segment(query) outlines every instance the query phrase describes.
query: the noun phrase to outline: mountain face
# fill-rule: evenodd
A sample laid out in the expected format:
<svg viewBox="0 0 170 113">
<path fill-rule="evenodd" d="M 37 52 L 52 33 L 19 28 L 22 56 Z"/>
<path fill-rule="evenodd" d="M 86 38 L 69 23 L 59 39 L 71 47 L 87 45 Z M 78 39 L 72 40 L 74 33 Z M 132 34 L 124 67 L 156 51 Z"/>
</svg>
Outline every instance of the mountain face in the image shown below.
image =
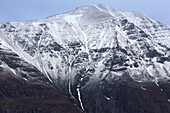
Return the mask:
<svg viewBox="0 0 170 113">
<path fill-rule="evenodd" d="M 2 101 L 0 104 L 0 110 L 2 113 L 11 112 L 33 112 L 37 113 L 41 112 L 48 113 L 79 113 L 83 112 L 86 113 L 166 113 L 170 112 L 170 45 L 170 28 L 159 22 L 151 19 L 139 13 L 133 12 L 121 12 L 110 7 L 100 4 L 98 5 L 87 5 L 76 9 L 67 13 L 56 15 L 40 20 L 21 22 L 8 22 L 0 23 L 0 82 L 0 97 Z"/>
</svg>

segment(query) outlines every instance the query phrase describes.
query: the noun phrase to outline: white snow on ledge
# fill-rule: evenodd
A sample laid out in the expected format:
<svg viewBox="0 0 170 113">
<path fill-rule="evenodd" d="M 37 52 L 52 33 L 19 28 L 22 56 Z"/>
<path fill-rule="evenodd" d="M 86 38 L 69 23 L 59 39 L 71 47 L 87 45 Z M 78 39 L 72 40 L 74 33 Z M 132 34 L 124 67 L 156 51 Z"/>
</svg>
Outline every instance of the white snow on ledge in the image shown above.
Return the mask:
<svg viewBox="0 0 170 113">
<path fill-rule="evenodd" d="M 169 104 L 170 103 L 170 99 L 168 99 Z"/>
<path fill-rule="evenodd" d="M 69 23 L 73 23 L 71 24 L 77 25 L 76 19 L 77 17 L 81 17 L 83 15 L 81 14 L 79 15 L 68 15 L 63 18 Z"/>
<path fill-rule="evenodd" d="M 142 87 L 141 88 L 141 89 L 146 90 L 148 90 L 146 88 Z"/>
<path fill-rule="evenodd" d="M 110 98 L 106 96 L 105 97 L 108 101 L 112 98 Z"/>
</svg>

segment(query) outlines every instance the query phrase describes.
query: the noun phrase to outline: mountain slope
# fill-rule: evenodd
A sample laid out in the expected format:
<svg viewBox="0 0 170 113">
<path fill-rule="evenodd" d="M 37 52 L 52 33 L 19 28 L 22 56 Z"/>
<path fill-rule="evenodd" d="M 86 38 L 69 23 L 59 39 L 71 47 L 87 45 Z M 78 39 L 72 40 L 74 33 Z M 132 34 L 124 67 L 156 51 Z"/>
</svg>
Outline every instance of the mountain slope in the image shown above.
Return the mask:
<svg viewBox="0 0 170 113">
<path fill-rule="evenodd" d="M 170 71 L 170 45 L 168 42 L 170 39 L 170 28 L 141 14 L 133 12 L 122 12 L 104 5 L 98 4 L 100 5 L 86 5 L 64 14 L 57 15 L 40 20 L 23 22 L 12 22 L 0 23 L 0 37 L 2 44 L 6 45 L 14 52 L 20 56 L 24 60 L 19 64 L 25 64 L 23 62 L 27 62 L 39 70 L 55 87 L 59 89 L 79 107 L 83 111 L 89 113 L 122 113 L 126 112 L 130 113 L 134 112 L 145 113 L 162 113 L 170 111 L 170 106 L 168 100 L 170 97 L 168 87 L 169 87 Z M 133 111 L 129 110 L 132 106 L 126 106 L 131 103 L 133 106 L 138 102 L 137 106 L 133 108 Z M 20 77 L 28 80 L 33 77 L 24 77 Z M 17 69 L 12 70 L 14 73 L 18 72 Z M 152 109 L 145 106 L 146 105 L 151 105 Z M 3 63 L 6 60 L 2 58 Z M 38 80 L 39 76 L 34 79 Z M 134 94 L 133 91 L 139 92 Z M 32 76 L 29 72 L 28 76 Z M 146 97 L 146 100 L 141 100 Z M 138 98 L 137 102 L 134 101 Z"/>
<path fill-rule="evenodd" d="M 1 39 L 0 44 L 0 101 L 0 113 L 8 113 L 6 112 L 15 113 L 21 113 L 19 112 L 26 113 L 33 113 L 31 112 L 38 113 L 80 113 L 81 111 L 69 100 L 63 94 L 60 89 L 56 88 L 55 85 L 50 82 L 46 76 L 42 73 L 35 67 L 22 59 L 15 53 L 5 45 L 3 44 Z"/>
</svg>

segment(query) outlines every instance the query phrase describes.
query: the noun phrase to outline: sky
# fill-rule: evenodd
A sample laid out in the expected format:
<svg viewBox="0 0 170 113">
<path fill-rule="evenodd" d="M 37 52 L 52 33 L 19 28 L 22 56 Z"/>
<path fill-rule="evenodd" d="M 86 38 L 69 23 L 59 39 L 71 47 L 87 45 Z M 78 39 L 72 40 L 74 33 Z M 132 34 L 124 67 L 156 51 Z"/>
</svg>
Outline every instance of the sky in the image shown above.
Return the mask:
<svg viewBox="0 0 170 113">
<path fill-rule="evenodd" d="M 18 21 L 35 20 L 44 18 L 53 15 L 70 11 L 78 7 L 88 4 L 97 4 L 99 3 L 107 5 L 121 11 L 132 11 L 139 12 L 155 20 L 157 20 L 169 26 L 170 26 L 170 0 L 0 0 L 0 22 L 4 22 L 9 21 L 11 22 Z"/>
</svg>

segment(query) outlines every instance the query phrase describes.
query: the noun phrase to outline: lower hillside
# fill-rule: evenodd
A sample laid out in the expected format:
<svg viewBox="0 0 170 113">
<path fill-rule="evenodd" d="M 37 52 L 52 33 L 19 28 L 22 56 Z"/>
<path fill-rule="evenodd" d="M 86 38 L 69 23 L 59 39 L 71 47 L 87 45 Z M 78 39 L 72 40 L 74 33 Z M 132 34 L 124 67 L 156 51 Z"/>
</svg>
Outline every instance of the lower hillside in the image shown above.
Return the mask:
<svg viewBox="0 0 170 113">
<path fill-rule="evenodd" d="M 81 113 L 81 111 L 72 103 L 68 100 L 67 99 L 59 90 L 55 88 L 51 85 L 38 82 L 29 82 L 22 81 L 12 77 L 3 77 L 0 73 L 0 113 Z"/>
</svg>

